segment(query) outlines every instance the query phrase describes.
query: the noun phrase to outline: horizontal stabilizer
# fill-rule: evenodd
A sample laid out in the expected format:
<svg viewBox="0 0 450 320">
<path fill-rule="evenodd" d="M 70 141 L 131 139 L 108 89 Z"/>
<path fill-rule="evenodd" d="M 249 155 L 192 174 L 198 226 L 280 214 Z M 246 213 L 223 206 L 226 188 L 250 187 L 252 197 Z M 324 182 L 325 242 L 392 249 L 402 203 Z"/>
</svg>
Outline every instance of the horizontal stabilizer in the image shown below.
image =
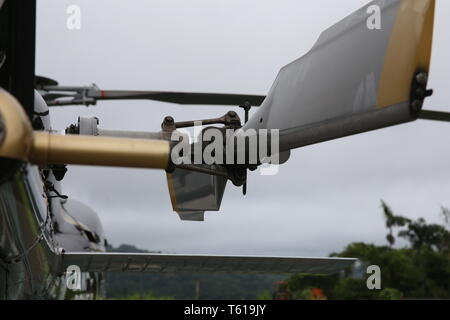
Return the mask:
<svg viewBox="0 0 450 320">
<path fill-rule="evenodd" d="M 62 268 L 61 272 L 63 272 L 70 266 L 75 265 L 79 267 L 82 272 L 160 272 L 164 273 L 177 272 L 211 272 L 242 273 L 263 273 L 267 274 L 282 273 L 334 274 L 352 265 L 356 259 L 344 258 L 316 258 L 294 257 L 270 257 L 248 256 L 217 256 L 195 255 L 175 255 L 144 253 L 119 253 L 69 252 L 62 254 Z"/>
</svg>

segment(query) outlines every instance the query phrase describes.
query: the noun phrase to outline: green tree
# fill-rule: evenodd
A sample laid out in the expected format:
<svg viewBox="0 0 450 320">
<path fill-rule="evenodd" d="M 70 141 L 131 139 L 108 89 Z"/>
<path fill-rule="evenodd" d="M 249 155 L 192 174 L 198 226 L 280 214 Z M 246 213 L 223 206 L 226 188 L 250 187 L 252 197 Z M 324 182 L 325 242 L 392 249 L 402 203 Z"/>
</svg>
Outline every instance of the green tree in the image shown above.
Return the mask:
<svg viewBox="0 0 450 320">
<path fill-rule="evenodd" d="M 321 288 L 330 299 L 390 299 L 413 298 L 438 299 L 450 299 L 450 233 L 449 229 L 450 213 L 448 209 L 442 208 L 444 225 L 434 224 L 428 224 L 425 219 L 412 220 L 402 216 L 396 216 L 388 205 L 382 200 L 382 208 L 388 232 L 387 238 L 389 246 L 377 246 L 373 244 L 359 243 L 350 243 L 342 252 L 331 254 L 334 256 L 358 258 L 362 263 L 362 267 L 358 272 L 355 268 L 345 271 L 345 277 L 329 276 L 320 277 L 307 275 L 296 275 L 290 278 L 288 283 L 295 298 L 307 298 L 308 288 Z M 366 276 L 364 266 L 377 265 L 381 268 L 382 276 L 382 290 L 368 290 L 366 284 Z M 395 241 L 394 228 L 399 229 L 397 236 L 407 240 L 407 246 L 403 248 L 393 248 Z"/>
<path fill-rule="evenodd" d="M 443 252 L 441 253 L 449 252 L 450 236 L 450 232 L 443 226 L 435 224 L 427 224 L 425 219 L 421 218 L 416 221 L 412 221 L 407 224 L 406 230 L 403 230 L 398 233 L 399 237 L 405 238 L 410 243 L 412 248 L 415 250 L 429 249 L 438 252 Z"/>
<path fill-rule="evenodd" d="M 396 227 L 402 227 L 406 225 L 406 224 L 410 222 L 410 220 L 404 217 L 400 216 L 395 216 L 392 211 L 390 207 L 383 201 L 381 201 L 381 204 L 383 211 L 385 219 L 385 224 L 389 231 L 388 235 L 386 236 L 387 240 L 391 247 L 395 244 L 395 238 L 393 234 L 393 228 Z"/>
</svg>

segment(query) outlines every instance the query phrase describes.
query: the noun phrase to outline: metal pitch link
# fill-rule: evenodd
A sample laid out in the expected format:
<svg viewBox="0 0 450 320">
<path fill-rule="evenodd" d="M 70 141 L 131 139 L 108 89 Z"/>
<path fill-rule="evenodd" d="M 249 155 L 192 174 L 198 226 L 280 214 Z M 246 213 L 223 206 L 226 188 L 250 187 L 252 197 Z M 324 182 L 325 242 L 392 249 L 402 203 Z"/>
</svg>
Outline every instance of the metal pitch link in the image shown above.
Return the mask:
<svg viewBox="0 0 450 320">
<path fill-rule="evenodd" d="M 247 101 L 245 104 L 240 106 L 240 108 L 241 108 L 245 111 L 245 115 L 244 124 L 248 122 L 249 118 L 249 111 L 250 111 L 252 107 L 251 103 Z"/>
<path fill-rule="evenodd" d="M 194 127 L 198 121 L 203 125 L 222 124 L 226 126 L 230 126 L 234 128 L 238 128 L 241 127 L 241 122 L 239 117 L 237 113 L 233 111 L 229 111 L 223 116 L 218 118 L 199 120 L 195 120 L 180 122 L 175 122 L 173 118 L 169 116 L 165 118 L 163 124 L 162 123 L 163 128 L 167 127 L 181 128 Z"/>
</svg>

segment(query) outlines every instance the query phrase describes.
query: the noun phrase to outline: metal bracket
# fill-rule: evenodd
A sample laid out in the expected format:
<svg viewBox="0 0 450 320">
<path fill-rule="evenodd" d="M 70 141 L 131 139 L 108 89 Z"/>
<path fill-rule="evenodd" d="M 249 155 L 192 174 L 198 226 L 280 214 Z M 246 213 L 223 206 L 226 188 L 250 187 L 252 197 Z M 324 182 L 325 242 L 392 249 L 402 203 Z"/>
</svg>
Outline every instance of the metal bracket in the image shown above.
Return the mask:
<svg viewBox="0 0 450 320">
<path fill-rule="evenodd" d="M 248 122 L 249 118 L 249 111 L 250 111 L 252 107 L 250 103 L 250 102 L 246 101 L 244 105 L 238 106 L 241 108 L 245 111 L 245 117 L 244 124 Z"/>
<path fill-rule="evenodd" d="M 418 118 L 422 109 L 425 99 L 433 94 L 433 90 L 427 89 L 428 77 L 428 73 L 422 70 L 418 70 L 415 74 L 412 82 L 410 98 L 411 104 L 411 111 L 414 116 Z"/>
<path fill-rule="evenodd" d="M 219 118 L 193 121 L 175 122 L 174 118 L 170 116 L 166 116 L 161 126 L 166 139 L 170 139 L 170 134 L 178 128 L 194 127 L 199 121 L 203 125 L 222 124 L 229 128 L 236 129 L 242 128 L 241 121 L 237 113 L 233 111 L 231 111 Z M 246 192 L 246 188 L 247 168 L 242 166 L 225 166 L 226 170 L 215 170 L 195 165 L 178 165 L 168 169 L 168 172 L 177 168 L 187 170 L 193 171 L 216 176 L 224 177 L 232 181 L 237 186 L 243 186 L 244 195 Z M 248 103 L 245 108 L 251 108 Z"/>
</svg>

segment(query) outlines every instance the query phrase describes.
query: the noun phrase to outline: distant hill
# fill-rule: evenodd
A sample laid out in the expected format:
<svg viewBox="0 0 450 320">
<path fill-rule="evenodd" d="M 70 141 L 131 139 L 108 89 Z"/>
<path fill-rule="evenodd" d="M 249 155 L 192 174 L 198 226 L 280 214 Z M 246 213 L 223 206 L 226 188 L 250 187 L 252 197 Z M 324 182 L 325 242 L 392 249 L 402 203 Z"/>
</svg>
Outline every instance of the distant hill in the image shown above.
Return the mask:
<svg viewBox="0 0 450 320">
<path fill-rule="evenodd" d="M 168 297 L 178 299 L 195 299 L 197 282 L 200 284 L 199 299 L 212 299 L 216 300 L 227 299 L 254 299 L 264 292 L 271 291 L 275 282 L 282 280 L 287 277 L 282 275 L 256 275 L 232 274 L 179 273 L 168 274 L 148 273 L 108 273 L 106 276 L 105 286 L 107 298 L 121 298 L 136 294 L 140 295 L 151 294 L 158 297 Z M 110 246 L 106 249 L 110 252 L 146 252 L 159 253 L 161 252 L 147 251 L 128 244 L 123 244 L 116 248 Z"/>
</svg>

